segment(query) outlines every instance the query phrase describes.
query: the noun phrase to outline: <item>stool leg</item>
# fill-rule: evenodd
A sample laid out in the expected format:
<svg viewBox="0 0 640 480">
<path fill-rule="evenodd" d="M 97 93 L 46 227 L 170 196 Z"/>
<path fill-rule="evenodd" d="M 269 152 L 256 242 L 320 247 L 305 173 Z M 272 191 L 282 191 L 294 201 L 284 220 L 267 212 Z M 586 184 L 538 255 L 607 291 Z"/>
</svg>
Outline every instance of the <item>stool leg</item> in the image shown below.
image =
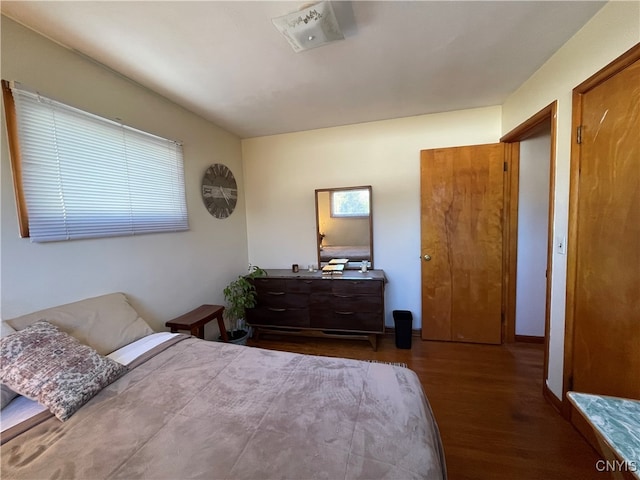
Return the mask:
<svg viewBox="0 0 640 480">
<path fill-rule="evenodd" d="M 201 339 L 204 339 L 204 332 L 205 328 L 204 325 L 200 327 L 198 327 L 197 332 L 197 337 Z"/>
<path fill-rule="evenodd" d="M 217 317 L 217 321 L 219 328 L 221 337 L 223 341 L 224 342 L 229 342 L 229 340 L 224 323 L 222 315 L 218 315 Z"/>
</svg>

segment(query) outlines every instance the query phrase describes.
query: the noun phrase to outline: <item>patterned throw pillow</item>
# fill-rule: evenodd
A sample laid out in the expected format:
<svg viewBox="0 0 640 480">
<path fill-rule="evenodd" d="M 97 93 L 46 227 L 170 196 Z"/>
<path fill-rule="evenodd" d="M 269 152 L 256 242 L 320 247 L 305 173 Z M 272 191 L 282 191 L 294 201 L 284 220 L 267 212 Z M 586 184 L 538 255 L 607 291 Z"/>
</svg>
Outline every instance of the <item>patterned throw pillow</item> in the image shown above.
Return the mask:
<svg viewBox="0 0 640 480">
<path fill-rule="evenodd" d="M 18 394 L 5 385 L 0 383 L 0 409 L 4 409 Z M 4 337 L 17 331 L 4 321 L 0 321 L 0 338 Z"/>
<path fill-rule="evenodd" d="M 25 329 L 0 339 L 0 381 L 16 392 L 36 400 L 48 408 L 59 420 L 64 421 L 101 390 L 114 381 L 127 371 L 127 367 L 100 355 L 92 348 L 83 344 L 46 321 L 39 321 Z"/>
</svg>

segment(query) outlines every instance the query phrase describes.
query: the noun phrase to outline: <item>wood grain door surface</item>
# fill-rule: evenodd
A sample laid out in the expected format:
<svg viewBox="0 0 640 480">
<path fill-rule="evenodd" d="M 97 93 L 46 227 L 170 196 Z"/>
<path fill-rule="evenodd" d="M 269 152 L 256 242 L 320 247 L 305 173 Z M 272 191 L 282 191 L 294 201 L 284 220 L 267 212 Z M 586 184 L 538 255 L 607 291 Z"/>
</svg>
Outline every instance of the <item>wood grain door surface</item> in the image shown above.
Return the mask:
<svg viewBox="0 0 640 480">
<path fill-rule="evenodd" d="M 503 229 L 504 144 L 489 144 L 483 145 L 427 150 L 421 151 L 421 247 L 422 269 L 422 338 L 426 340 L 439 340 L 499 344 L 502 339 Z"/>
<path fill-rule="evenodd" d="M 582 96 L 582 141 L 580 148 L 577 209 L 576 274 L 574 291 L 573 390 L 594 393 L 640 399 L 640 59 Z"/>
</svg>

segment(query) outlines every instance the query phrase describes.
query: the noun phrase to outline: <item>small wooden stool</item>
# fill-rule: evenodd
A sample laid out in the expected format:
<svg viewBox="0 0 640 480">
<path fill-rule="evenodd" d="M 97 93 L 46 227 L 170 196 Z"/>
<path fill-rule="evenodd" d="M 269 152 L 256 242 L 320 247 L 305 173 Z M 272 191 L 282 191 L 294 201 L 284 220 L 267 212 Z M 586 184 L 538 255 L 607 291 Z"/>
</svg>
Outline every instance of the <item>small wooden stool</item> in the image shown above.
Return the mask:
<svg viewBox="0 0 640 480">
<path fill-rule="evenodd" d="M 224 342 L 228 342 L 228 338 L 225 326 L 223 320 L 223 316 L 224 306 L 216 305 L 209 305 L 205 304 L 185 314 L 166 322 L 165 326 L 170 328 L 172 333 L 176 333 L 179 330 L 188 330 L 193 335 L 204 340 L 204 326 L 215 318 L 217 321 L 221 337 Z"/>
</svg>

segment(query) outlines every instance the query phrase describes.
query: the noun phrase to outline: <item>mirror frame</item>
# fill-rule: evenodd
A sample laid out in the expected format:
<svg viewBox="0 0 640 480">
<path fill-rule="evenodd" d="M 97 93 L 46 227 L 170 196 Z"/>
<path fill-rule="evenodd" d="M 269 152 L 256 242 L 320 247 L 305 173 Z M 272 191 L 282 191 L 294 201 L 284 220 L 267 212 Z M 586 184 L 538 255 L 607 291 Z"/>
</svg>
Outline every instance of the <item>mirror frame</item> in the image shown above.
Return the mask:
<svg viewBox="0 0 640 480">
<path fill-rule="evenodd" d="M 319 197 L 320 193 L 328 192 L 329 193 L 337 191 L 368 190 L 369 196 L 369 225 L 368 229 L 369 235 L 369 246 L 370 254 L 368 260 L 368 268 L 372 269 L 374 268 L 373 241 L 373 213 L 372 190 L 372 185 L 366 185 L 364 186 L 344 187 L 316 189 L 315 192 L 316 229 L 316 236 L 317 264 L 319 269 L 321 270 L 323 266 L 321 255 L 320 245 L 321 241 L 320 236 Z M 351 270 L 361 268 L 361 261 L 354 261 L 347 264 L 344 268 Z"/>
</svg>

